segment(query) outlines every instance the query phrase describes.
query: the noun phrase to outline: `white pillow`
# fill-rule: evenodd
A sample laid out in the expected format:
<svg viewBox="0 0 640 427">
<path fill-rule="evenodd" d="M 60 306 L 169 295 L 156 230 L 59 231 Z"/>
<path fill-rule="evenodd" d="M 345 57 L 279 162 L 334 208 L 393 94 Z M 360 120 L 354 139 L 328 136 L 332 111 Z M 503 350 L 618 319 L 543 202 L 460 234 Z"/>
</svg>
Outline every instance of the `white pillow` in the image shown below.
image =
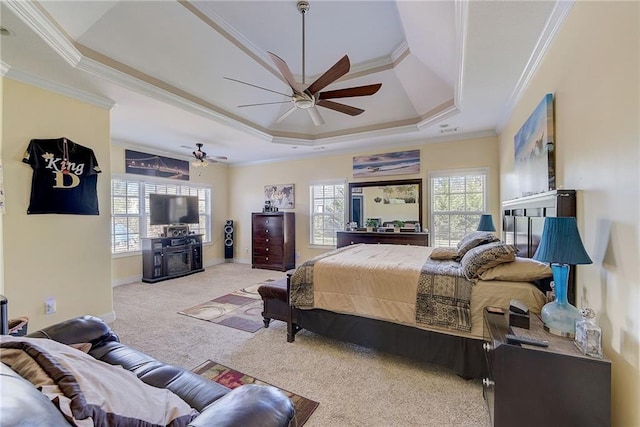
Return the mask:
<svg viewBox="0 0 640 427">
<path fill-rule="evenodd" d="M 517 281 L 532 281 L 547 278 L 552 276 L 552 269 L 546 264 L 533 259 L 516 257 L 514 261 L 495 266 L 479 274 L 479 279 L 487 281 L 490 280 Z"/>
</svg>

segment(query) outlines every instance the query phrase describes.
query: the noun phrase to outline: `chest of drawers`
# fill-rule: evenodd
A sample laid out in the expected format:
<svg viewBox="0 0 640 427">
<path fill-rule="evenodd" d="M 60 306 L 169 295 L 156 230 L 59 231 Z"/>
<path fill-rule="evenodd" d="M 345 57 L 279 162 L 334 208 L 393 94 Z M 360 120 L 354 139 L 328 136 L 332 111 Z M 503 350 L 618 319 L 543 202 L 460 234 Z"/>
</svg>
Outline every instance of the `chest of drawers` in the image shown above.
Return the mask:
<svg viewBox="0 0 640 427">
<path fill-rule="evenodd" d="M 264 213 L 252 213 L 252 268 L 259 268 L 284 271 L 295 268 L 295 217 L 293 212 L 266 212 Z"/>
</svg>

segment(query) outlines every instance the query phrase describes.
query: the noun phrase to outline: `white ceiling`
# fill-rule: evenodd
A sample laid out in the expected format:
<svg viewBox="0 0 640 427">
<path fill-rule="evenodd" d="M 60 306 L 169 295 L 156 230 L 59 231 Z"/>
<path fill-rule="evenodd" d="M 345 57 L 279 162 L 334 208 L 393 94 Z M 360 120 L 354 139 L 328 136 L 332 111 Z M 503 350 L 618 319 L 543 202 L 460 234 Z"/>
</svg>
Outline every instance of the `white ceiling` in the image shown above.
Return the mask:
<svg viewBox="0 0 640 427">
<path fill-rule="evenodd" d="M 229 157 L 228 163 L 243 163 L 393 146 L 495 134 L 501 127 L 545 49 L 571 6 L 571 2 L 533 1 L 341 1 L 311 0 L 305 19 L 305 87 L 347 54 L 352 65 L 349 73 L 323 90 L 333 90 L 382 82 L 382 89 L 370 96 L 334 100 L 366 111 L 359 116 L 351 116 L 318 106 L 325 123 L 316 127 L 306 111 L 297 109 L 278 124 L 276 120 L 291 107 L 291 102 L 242 108 L 237 105 L 287 101 L 291 90 L 266 52 L 273 52 L 287 63 L 297 82 L 302 84 L 302 17 L 294 1 L 50 1 L 32 2 L 5 0 L 0 7 L 0 22 L 12 35 L 0 37 L 1 74 L 110 108 L 113 143 L 182 156 L 191 151 L 180 147 L 202 142 L 207 153 Z M 284 95 L 224 79 L 234 78 Z"/>
</svg>

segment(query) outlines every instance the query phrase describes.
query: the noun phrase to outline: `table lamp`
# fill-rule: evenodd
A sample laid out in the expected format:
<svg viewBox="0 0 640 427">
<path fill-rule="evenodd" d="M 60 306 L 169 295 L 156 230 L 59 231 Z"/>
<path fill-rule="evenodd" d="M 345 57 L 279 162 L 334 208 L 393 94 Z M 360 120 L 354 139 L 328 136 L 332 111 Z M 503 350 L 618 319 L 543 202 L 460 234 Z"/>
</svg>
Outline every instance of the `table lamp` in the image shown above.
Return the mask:
<svg viewBox="0 0 640 427">
<path fill-rule="evenodd" d="M 567 295 L 569 265 L 593 263 L 583 245 L 578 231 L 575 217 L 545 217 L 543 232 L 540 243 L 533 257 L 536 260 L 550 263 L 555 284 L 555 301 L 548 303 L 542 308 L 541 317 L 545 329 L 556 335 L 571 337 L 575 336 L 575 320 L 582 318 L 579 310 L 568 302 Z"/>
<path fill-rule="evenodd" d="M 480 218 L 480 221 L 478 226 L 477 231 L 489 231 L 491 232 L 496 231 L 491 214 L 482 214 Z"/>
</svg>

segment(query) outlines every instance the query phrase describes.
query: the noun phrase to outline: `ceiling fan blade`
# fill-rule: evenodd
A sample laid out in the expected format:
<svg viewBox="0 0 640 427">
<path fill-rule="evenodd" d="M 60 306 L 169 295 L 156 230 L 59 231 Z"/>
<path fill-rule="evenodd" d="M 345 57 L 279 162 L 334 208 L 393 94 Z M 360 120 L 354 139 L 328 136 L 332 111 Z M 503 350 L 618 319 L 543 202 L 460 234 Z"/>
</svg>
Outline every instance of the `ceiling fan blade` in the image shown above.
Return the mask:
<svg viewBox="0 0 640 427">
<path fill-rule="evenodd" d="M 347 105 L 327 100 L 320 100 L 315 104 L 329 109 L 331 109 L 343 113 L 353 116 L 356 116 L 364 112 L 365 110 Z"/>
<path fill-rule="evenodd" d="M 285 61 L 281 58 L 273 53 L 267 52 L 271 59 L 274 63 L 286 81 L 292 89 L 294 93 L 300 93 L 301 91 L 300 85 L 297 83 L 293 75 Z"/>
<path fill-rule="evenodd" d="M 211 162 L 215 162 L 219 160 L 227 160 L 229 159 L 225 156 L 207 156 L 207 160 Z"/>
<path fill-rule="evenodd" d="M 263 103 L 245 104 L 236 106 L 239 108 L 246 107 L 258 106 L 267 105 L 277 104 L 288 103 L 292 102 L 289 100 L 286 101 L 271 102 Z"/>
<path fill-rule="evenodd" d="M 325 123 L 317 108 L 315 106 L 308 109 L 307 110 L 313 122 L 316 126 L 320 126 L 324 124 Z"/>
<path fill-rule="evenodd" d="M 313 95 L 321 90 L 341 77 L 349 72 L 350 68 L 350 63 L 349 59 L 347 55 L 342 58 L 322 75 L 305 90 L 308 93 Z"/>
<path fill-rule="evenodd" d="M 381 88 L 382 84 L 379 83 L 370 85 L 340 89 L 330 91 L 320 92 L 318 98 L 320 99 L 324 99 L 343 98 L 350 97 L 369 96 L 374 94 Z"/>
<path fill-rule="evenodd" d="M 278 118 L 275 122 L 276 123 L 280 123 L 296 110 L 297 108 L 294 104 L 293 106 Z"/>
<path fill-rule="evenodd" d="M 289 97 L 291 97 L 291 95 L 277 91 L 266 88 L 249 83 L 239 80 L 228 77 L 222 77 L 225 79 L 229 80 L 243 84 L 260 89 L 271 92 Z"/>
</svg>

